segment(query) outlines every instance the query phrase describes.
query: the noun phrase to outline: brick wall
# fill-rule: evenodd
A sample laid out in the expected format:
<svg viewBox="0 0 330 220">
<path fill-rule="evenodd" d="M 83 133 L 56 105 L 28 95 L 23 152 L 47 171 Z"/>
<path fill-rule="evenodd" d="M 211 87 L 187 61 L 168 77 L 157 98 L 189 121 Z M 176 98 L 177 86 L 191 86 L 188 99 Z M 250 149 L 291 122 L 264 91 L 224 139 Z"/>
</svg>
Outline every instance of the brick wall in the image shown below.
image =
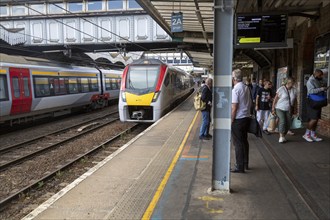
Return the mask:
<svg viewBox="0 0 330 220">
<path fill-rule="evenodd" d="M 322 108 L 322 113 L 321 120 L 319 120 L 317 130 L 317 132 L 325 136 L 330 137 L 330 105 L 329 103 L 327 107 Z"/>
<path fill-rule="evenodd" d="M 294 33 L 295 50 L 297 50 L 294 56 L 295 61 L 293 64 L 293 75 L 297 78 L 298 96 L 298 109 L 300 109 L 301 114 L 304 114 L 305 108 L 306 92 L 306 88 L 304 85 L 304 80 L 303 78 L 305 74 L 311 74 L 313 70 L 314 52 L 314 48 L 315 38 L 326 33 L 330 32 L 330 3 L 325 7 L 321 8 L 320 13 L 320 18 L 316 20 L 307 20 L 295 28 Z M 330 104 L 322 109 L 322 114 L 321 119 L 318 124 L 317 132 L 325 136 L 330 137 Z"/>
</svg>

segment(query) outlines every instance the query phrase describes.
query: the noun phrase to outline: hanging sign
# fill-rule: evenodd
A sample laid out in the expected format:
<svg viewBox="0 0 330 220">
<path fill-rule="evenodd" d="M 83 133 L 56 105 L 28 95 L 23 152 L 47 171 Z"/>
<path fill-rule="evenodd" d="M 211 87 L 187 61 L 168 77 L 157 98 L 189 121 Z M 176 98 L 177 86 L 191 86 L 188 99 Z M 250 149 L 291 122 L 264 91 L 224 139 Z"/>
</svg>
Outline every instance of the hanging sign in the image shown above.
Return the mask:
<svg viewBox="0 0 330 220">
<path fill-rule="evenodd" d="M 171 20 L 171 31 L 172 33 L 179 32 L 183 32 L 183 16 L 182 12 L 177 12 L 179 13 L 172 13 Z"/>
</svg>

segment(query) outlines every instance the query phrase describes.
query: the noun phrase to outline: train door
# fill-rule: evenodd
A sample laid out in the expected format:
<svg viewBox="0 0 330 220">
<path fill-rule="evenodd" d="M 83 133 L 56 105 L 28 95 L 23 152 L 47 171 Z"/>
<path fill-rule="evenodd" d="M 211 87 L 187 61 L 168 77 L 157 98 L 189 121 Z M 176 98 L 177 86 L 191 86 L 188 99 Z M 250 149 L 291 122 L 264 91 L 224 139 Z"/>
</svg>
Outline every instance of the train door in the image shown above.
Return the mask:
<svg viewBox="0 0 330 220">
<path fill-rule="evenodd" d="M 15 68 L 9 68 L 9 71 L 11 87 L 12 101 L 11 112 L 10 114 L 12 115 L 30 112 L 32 103 L 31 85 L 29 69 Z"/>
</svg>

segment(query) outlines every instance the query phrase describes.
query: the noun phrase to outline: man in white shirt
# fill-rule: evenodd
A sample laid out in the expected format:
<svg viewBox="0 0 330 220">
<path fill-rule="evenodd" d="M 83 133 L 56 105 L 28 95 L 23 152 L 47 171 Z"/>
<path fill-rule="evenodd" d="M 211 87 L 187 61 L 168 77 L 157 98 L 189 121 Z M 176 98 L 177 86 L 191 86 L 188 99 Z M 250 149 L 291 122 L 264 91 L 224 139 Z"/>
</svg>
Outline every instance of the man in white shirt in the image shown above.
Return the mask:
<svg viewBox="0 0 330 220">
<path fill-rule="evenodd" d="M 237 69 L 233 71 L 232 76 L 234 87 L 232 91 L 232 110 L 231 114 L 232 124 L 231 130 L 233 143 L 235 147 L 236 163 L 236 167 L 231 172 L 238 173 L 244 173 L 246 168 L 248 170 L 249 154 L 248 132 L 249 124 L 249 119 L 251 111 L 252 104 L 252 100 L 251 93 L 250 89 L 242 82 L 243 78 L 241 70 Z"/>
</svg>

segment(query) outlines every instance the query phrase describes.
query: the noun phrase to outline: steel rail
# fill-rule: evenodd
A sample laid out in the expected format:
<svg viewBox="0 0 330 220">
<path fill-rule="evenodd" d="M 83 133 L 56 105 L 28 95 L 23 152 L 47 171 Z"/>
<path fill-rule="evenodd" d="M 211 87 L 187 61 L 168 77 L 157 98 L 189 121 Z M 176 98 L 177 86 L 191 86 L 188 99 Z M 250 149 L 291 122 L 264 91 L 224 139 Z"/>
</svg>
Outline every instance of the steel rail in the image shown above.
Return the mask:
<svg viewBox="0 0 330 220">
<path fill-rule="evenodd" d="M 32 139 L 15 144 L 2 148 L 0 148 L 0 153 L 2 154 L 12 150 L 20 148 L 24 145 L 30 143 L 44 138 L 47 136 L 53 135 L 59 133 L 60 133 L 73 128 L 93 121 L 99 119 L 107 117 L 114 114 L 118 113 L 118 111 L 116 111 L 114 112 L 108 113 L 108 114 L 91 119 L 65 128 L 52 132 L 50 132 L 46 134 L 38 136 Z"/>
<path fill-rule="evenodd" d="M 14 160 L 8 162 L 4 164 L 0 165 L 0 172 L 5 170 L 14 165 L 17 164 L 24 162 L 24 161 L 41 154 L 42 153 L 56 148 L 57 147 L 61 146 L 63 144 L 76 139 L 81 136 L 103 127 L 112 123 L 119 120 L 119 118 L 115 118 L 115 119 L 87 130 L 76 135 L 68 138 L 57 143 L 51 145 L 42 149 L 35 151 L 29 154 L 23 156 Z"/>
<path fill-rule="evenodd" d="M 99 149 L 104 147 L 104 145 L 107 145 L 119 138 L 124 134 L 135 129 L 142 124 L 135 124 L 135 125 L 127 129 L 108 140 L 92 149 L 84 154 L 71 161 L 59 168 L 45 176 L 39 179 L 28 186 L 27 186 L 15 193 L 0 201 L 0 211 L 3 210 L 6 205 L 12 201 L 17 198 L 22 194 L 27 192 L 32 189 L 38 187 L 40 183 L 45 181 L 55 176 L 58 172 L 62 171 L 81 159 L 93 153 Z"/>
</svg>

